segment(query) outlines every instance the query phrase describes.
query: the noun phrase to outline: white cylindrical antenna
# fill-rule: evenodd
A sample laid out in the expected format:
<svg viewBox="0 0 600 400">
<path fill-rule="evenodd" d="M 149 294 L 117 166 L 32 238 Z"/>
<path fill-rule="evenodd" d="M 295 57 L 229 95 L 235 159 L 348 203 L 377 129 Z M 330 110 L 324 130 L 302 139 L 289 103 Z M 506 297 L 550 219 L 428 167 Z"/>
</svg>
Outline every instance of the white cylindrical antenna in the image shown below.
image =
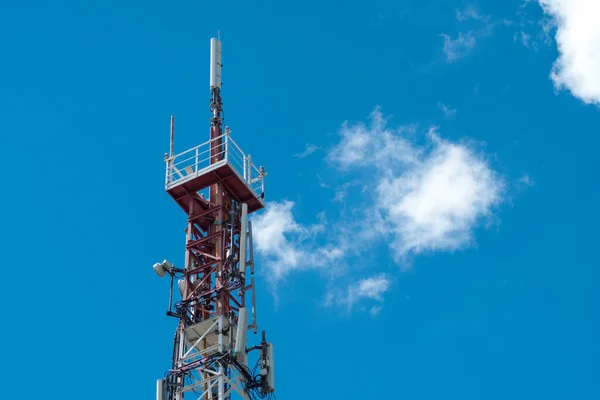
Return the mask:
<svg viewBox="0 0 600 400">
<path fill-rule="evenodd" d="M 164 394 L 163 381 L 162 379 L 158 379 L 156 385 L 156 400 L 164 400 Z"/>
<path fill-rule="evenodd" d="M 222 64 L 221 59 L 222 55 L 221 50 L 221 42 L 215 38 L 211 38 L 210 41 L 210 89 L 216 88 L 220 89 L 221 85 L 221 72 Z"/>
<path fill-rule="evenodd" d="M 269 388 L 269 392 L 274 392 L 275 390 L 274 361 L 273 344 L 268 342 L 267 347 L 267 356 L 269 368 L 267 378 L 267 383 Z"/>
<path fill-rule="evenodd" d="M 247 203 L 242 203 L 241 224 L 240 241 L 239 252 L 240 250 L 239 266 L 239 270 L 241 273 L 245 273 L 246 267 L 246 260 L 247 254 L 246 256 L 247 234 L 247 221 L 248 207 Z"/>
</svg>

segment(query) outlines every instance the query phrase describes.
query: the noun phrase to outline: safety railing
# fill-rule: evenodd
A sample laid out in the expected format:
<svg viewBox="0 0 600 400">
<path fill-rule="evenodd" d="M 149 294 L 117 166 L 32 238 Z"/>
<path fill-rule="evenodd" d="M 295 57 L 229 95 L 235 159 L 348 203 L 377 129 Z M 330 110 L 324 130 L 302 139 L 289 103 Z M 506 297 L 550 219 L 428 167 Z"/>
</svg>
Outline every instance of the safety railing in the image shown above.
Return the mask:
<svg viewBox="0 0 600 400">
<path fill-rule="evenodd" d="M 264 181 L 265 173 L 263 168 L 255 165 L 250 154 L 246 155 L 231 137 L 228 128 L 224 134 L 171 157 L 166 156 L 166 180 L 165 185 L 167 190 L 189 180 L 227 164 L 238 173 L 245 183 L 254 193 L 258 198 L 264 191 Z"/>
</svg>

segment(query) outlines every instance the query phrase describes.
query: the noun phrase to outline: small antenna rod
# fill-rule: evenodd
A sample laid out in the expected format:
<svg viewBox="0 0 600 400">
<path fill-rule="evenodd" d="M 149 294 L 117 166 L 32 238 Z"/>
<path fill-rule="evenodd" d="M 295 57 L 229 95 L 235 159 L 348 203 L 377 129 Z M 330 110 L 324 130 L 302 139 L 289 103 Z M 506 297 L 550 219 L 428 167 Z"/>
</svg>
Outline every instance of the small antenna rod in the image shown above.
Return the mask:
<svg viewBox="0 0 600 400">
<path fill-rule="evenodd" d="M 169 157 L 172 158 L 174 154 L 174 115 L 171 115 L 170 130 L 170 144 Z"/>
</svg>

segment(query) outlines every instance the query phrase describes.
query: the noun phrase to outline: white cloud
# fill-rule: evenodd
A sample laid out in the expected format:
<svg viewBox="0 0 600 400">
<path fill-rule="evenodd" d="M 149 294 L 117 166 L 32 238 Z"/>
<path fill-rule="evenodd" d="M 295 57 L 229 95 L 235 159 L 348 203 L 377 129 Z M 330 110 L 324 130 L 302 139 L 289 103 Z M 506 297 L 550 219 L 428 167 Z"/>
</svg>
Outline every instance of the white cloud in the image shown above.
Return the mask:
<svg viewBox="0 0 600 400">
<path fill-rule="evenodd" d="M 416 161 L 419 154 L 409 141 L 399 135 L 415 133 L 416 129 L 414 125 L 405 126 L 400 128 L 395 132 L 386 129 L 387 120 L 383 116 L 378 107 L 369 115 L 370 125 L 359 123 L 351 124 L 344 122 L 339 132 L 340 142 L 327 154 L 327 159 L 338 168 L 344 170 L 367 166 L 381 165 L 393 159 L 403 163 L 411 163 Z"/>
<path fill-rule="evenodd" d="M 530 46 L 531 39 L 531 35 L 523 31 L 519 31 L 514 34 L 513 39 L 515 41 L 519 40 L 523 46 L 528 47 Z"/>
<path fill-rule="evenodd" d="M 533 186 L 535 185 L 535 181 L 531 178 L 531 176 L 525 173 L 526 174 L 523 174 L 519 180 L 519 183 L 525 186 Z"/>
<path fill-rule="evenodd" d="M 319 186 L 323 188 L 328 188 L 330 187 L 323 179 L 318 173 L 316 176 L 319 183 Z"/>
<path fill-rule="evenodd" d="M 380 313 L 380 312 L 383 308 L 383 306 L 379 305 L 375 305 L 377 306 L 372 306 L 369 312 L 372 317 L 374 317 Z"/>
<path fill-rule="evenodd" d="M 389 288 L 390 284 L 390 280 L 384 275 L 380 275 L 378 276 L 369 278 L 361 280 L 356 286 L 351 286 L 349 289 L 350 297 L 351 299 L 362 298 L 366 298 L 381 301 L 383 300 L 382 296 Z"/>
<path fill-rule="evenodd" d="M 453 108 L 449 105 L 443 104 L 445 103 L 438 102 L 438 106 L 443 112 L 446 117 L 450 118 L 456 115 L 457 111 L 457 110 Z"/>
<path fill-rule="evenodd" d="M 446 34 L 441 35 L 444 39 L 443 49 L 447 62 L 454 62 L 463 57 L 469 54 L 474 48 L 476 44 L 476 39 L 472 31 L 464 33 L 460 31 L 458 35 L 455 39 Z"/>
<path fill-rule="evenodd" d="M 481 14 L 481 12 L 477 10 L 474 6 L 471 5 L 462 10 L 456 8 L 456 18 L 458 22 L 462 22 L 471 19 L 484 22 L 489 22 L 491 18 L 490 16 Z"/>
<path fill-rule="evenodd" d="M 378 315 L 382 308 L 381 303 L 384 301 L 383 296 L 390 288 L 392 283 L 391 279 L 385 274 L 380 274 L 368 278 L 360 279 L 357 283 L 351 284 L 343 291 L 337 288 L 331 289 L 327 294 L 325 305 L 330 306 L 336 305 L 346 307 L 347 311 L 351 312 L 355 306 L 365 299 L 379 303 L 371 307 L 369 311 L 372 316 Z"/>
<path fill-rule="evenodd" d="M 444 38 L 443 48 L 443 52 L 448 63 L 454 62 L 470 54 L 480 40 L 491 35 L 497 27 L 506 27 L 512 25 L 512 21 L 505 19 L 494 20 L 492 16 L 483 14 L 477 7 L 471 4 L 463 9 L 456 9 L 456 19 L 461 26 L 466 24 L 471 26 L 468 30 L 464 30 L 460 32 L 454 37 L 444 33 L 440 35 Z"/>
<path fill-rule="evenodd" d="M 395 236 L 393 246 L 398 257 L 412 253 L 419 253 L 426 250 L 454 250 L 469 244 L 472 238 L 472 232 L 480 218 L 490 215 L 492 207 L 500 203 L 503 184 L 486 162 L 466 146 L 447 142 L 432 133 L 433 149 L 416 164 L 408 168 L 400 174 L 392 174 L 382 178 L 377 188 L 379 206 L 390 225 Z"/>
<path fill-rule="evenodd" d="M 550 35 L 555 26 L 553 19 L 547 15 L 540 18 L 538 4 L 538 0 L 523 0 L 519 6 L 516 13 L 515 20 L 506 23 L 505 26 L 514 28 L 513 40 L 520 43 L 525 47 L 538 51 L 542 45 L 546 46 L 550 46 L 553 41 Z M 531 15 L 532 4 L 535 7 L 534 16 Z"/>
<path fill-rule="evenodd" d="M 407 129 L 389 129 L 380 111 L 376 109 L 371 115 L 371 124 L 369 128 L 361 123 L 350 125 L 345 122 L 340 133 L 341 141 L 330 153 L 329 158 L 335 165 L 344 170 L 360 168 L 364 172 L 366 166 L 370 166 L 371 174 L 367 178 L 374 187 L 372 198 L 364 199 L 373 202 L 375 212 L 363 217 L 371 221 L 370 230 L 363 227 L 363 234 L 389 241 L 398 260 L 408 255 L 430 250 L 456 250 L 471 243 L 473 231 L 481 219 L 491 215 L 495 206 L 501 203 L 504 184 L 502 179 L 491 168 L 482 155 L 465 143 L 452 143 L 442 139 L 433 128 L 428 135 L 429 142 L 427 146 L 416 146 L 403 134 Z M 357 133 L 361 138 L 361 146 L 355 148 L 352 144 Z"/>
<path fill-rule="evenodd" d="M 302 237 L 306 235 L 308 230 L 296 222 L 291 211 L 294 203 L 289 201 L 284 201 L 280 203 L 269 203 L 265 211 L 252 219 L 253 229 L 254 243 L 258 252 L 267 258 L 269 264 L 276 276 L 280 276 L 286 271 L 292 270 L 298 267 L 302 260 L 303 256 L 302 251 L 295 245 L 293 237 Z"/>
<path fill-rule="evenodd" d="M 329 157 L 337 160 L 342 167 L 349 167 L 353 165 L 364 165 L 368 160 L 367 155 L 364 151 L 365 146 L 370 142 L 369 133 L 370 135 L 369 129 L 363 125 L 358 125 L 351 130 L 347 129 L 346 125 L 342 131 L 343 136 L 343 147 L 337 146 L 329 156 Z"/>
<path fill-rule="evenodd" d="M 320 245 L 315 242 L 315 237 L 324 231 L 327 222 L 324 211 L 316 215 L 319 223 L 307 226 L 296 222 L 292 210 L 294 203 L 290 201 L 268 203 L 265 211 L 252 218 L 254 243 L 256 251 L 262 256 L 265 263 L 272 273 L 270 277 L 275 282 L 294 270 L 303 270 L 322 267 L 333 261 L 340 259 L 343 255 L 340 249 L 326 245 Z"/>
<path fill-rule="evenodd" d="M 301 152 L 294 155 L 295 157 L 300 158 L 304 158 L 319 150 L 323 149 L 322 148 L 313 144 L 306 144 L 305 149 Z"/>
<path fill-rule="evenodd" d="M 555 62 L 550 76 L 557 89 L 567 89 L 576 97 L 588 104 L 600 105 L 600 24 L 598 20 L 600 13 L 600 2 L 596 0 L 538 0 L 545 13 L 552 18 L 557 28 L 556 39 L 559 55 Z"/>
<path fill-rule="evenodd" d="M 330 166 L 341 173 L 334 200 L 343 203 L 338 215 L 319 214 L 314 225 L 298 222 L 292 212 L 295 203 L 288 201 L 268 203 L 266 209 L 253 218 L 255 245 L 262 264 L 270 268 L 273 279 L 278 280 L 297 270 L 319 269 L 322 273 L 350 276 L 364 276 L 365 268 L 377 269 L 377 264 L 368 258 L 371 249 L 383 243 L 389 248 L 392 256 L 401 266 L 405 266 L 409 257 L 428 251 L 455 251 L 474 243 L 474 230 L 492 217 L 496 207 L 503 202 L 504 181 L 492 168 L 481 151 L 468 142 L 451 142 L 440 137 L 434 127 L 427 132 L 425 143 L 419 140 L 415 125 L 391 128 L 378 107 L 370 115 L 368 122 L 344 123 L 339 132 L 339 141 L 330 149 L 326 158 Z M 390 279 L 385 275 L 377 275 L 349 285 L 343 290 L 337 285 L 329 291 L 327 304 L 345 306 L 350 310 L 361 301 L 383 302 L 383 294 L 390 289 Z M 370 311 L 375 314 L 380 311 L 375 308 Z"/>
</svg>

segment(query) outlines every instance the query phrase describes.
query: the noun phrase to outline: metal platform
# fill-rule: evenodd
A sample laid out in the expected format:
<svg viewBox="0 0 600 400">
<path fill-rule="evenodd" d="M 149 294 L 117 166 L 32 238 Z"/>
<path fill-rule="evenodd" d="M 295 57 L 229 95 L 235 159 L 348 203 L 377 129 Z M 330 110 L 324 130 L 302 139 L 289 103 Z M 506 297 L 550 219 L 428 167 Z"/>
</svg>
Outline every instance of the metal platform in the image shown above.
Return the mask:
<svg viewBox="0 0 600 400">
<path fill-rule="evenodd" d="M 202 209 L 206 208 L 206 204 L 198 193 L 216 183 L 223 185 L 239 202 L 248 204 L 248 213 L 264 208 L 264 178 L 266 174 L 262 168 L 257 168 L 253 163 L 250 155 L 246 155 L 230 136 L 228 132 L 224 134 L 165 160 L 167 165 L 165 189 L 187 214 L 191 201 L 196 201 Z"/>
</svg>

